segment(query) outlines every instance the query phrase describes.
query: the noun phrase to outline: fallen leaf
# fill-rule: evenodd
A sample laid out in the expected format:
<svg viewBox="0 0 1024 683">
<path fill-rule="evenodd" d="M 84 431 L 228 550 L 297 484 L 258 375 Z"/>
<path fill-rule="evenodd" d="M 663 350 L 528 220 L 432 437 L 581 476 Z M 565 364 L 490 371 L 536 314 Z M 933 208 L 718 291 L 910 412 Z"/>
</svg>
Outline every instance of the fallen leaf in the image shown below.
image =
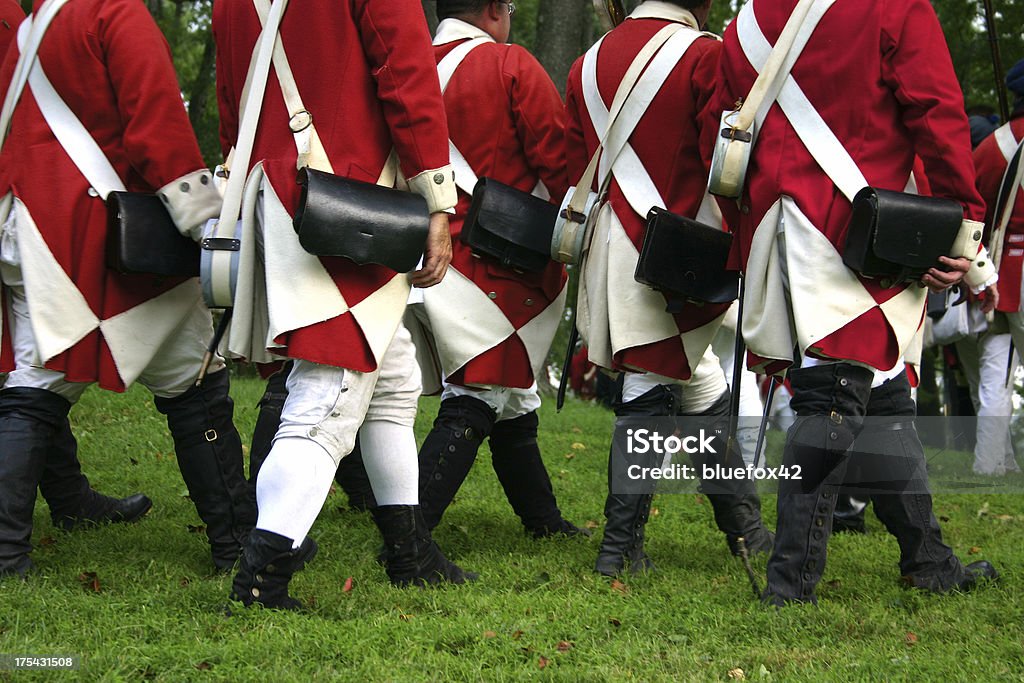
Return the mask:
<svg viewBox="0 0 1024 683">
<path fill-rule="evenodd" d="M 136 459 L 131 457 L 129 459 L 131 465 L 138 465 L 139 463 L 140 462 Z"/>
<path fill-rule="evenodd" d="M 695 494 L 694 498 L 696 504 L 702 505 L 706 502 L 703 496 L 699 494 Z"/>
<path fill-rule="evenodd" d="M 203 533 L 207 530 L 205 525 L 188 525 L 187 527 L 189 532 L 194 533 Z"/>
<path fill-rule="evenodd" d="M 911 632 L 907 632 L 905 636 L 905 640 L 906 644 L 912 646 L 918 642 L 918 637 L 915 633 Z"/>
<path fill-rule="evenodd" d="M 547 658 L 543 656 L 540 656 L 538 662 L 538 667 L 539 669 L 543 669 L 547 666 L 548 662 Z"/>
<path fill-rule="evenodd" d="M 608 619 L 609 624 L 613 625 L 612 626 L 617 628 L 621 626 L 621 621 L 618 619 L 613 617 Z"/>
<path fill-rule="evenodd" d="M 660 509 L 658 508 L 651 508 L 650 513 L 651 516 L 656 516 L 660 515 Z"/>
<path fill-rule="evenodd" d="M 522 636 L 524 632 L 521 630 L 516 630 L 511 634 L 512 639 L 517 640 Z"/>
<path fill-rule="evenodd" d="M 977 554 L 981 552 L 982 548 L 978 546 L 973 546 L 969 549 L 968 554 L 973 555 Z"/>
<path fill-rule="evenodd" d="M 399 619 L 407 622 L 412 620 L 414 616 L 414 615 L 411 614 L 401 613 L 399 615 Z"/>
<path fill-rule="evenodd" d="M 38 545 L 41 547 L 45 547 L 53 545 L 57 542 L 52 536 L 46 536 L 39 539 Z"/>
<path fill-rule="evenodd" d="M 989 503 L 985 502 L 980 509 L 978 509 L 976 514 L 979 518 L 988 514 L 989 507 Z"/>
<path fill-rule="evenodd" d="M 729 669 L 727 676 L 731 679 L 738 680 L 745 680 L 746 678 L 745 672 L 740 668 Z"/>
<path fill-rule="evenodd" d="M 628 594 L 629 590 L 628 586 L 624 583 L 617 579 L 613 579 L 611 583 L 611 590 L 619 592 L 623 594 Z"/>
<path fill-rule="evenodd" d="M 838 579 L 834 579 L 826 582 L 827 587 L 834 589 L 838 589 L 841 585 L 841 581 Z"/>
<path fill-rule="evenodd" d="M 587 520 L 584 525 L 587 529 L 596 529 L 599 525 L 599 523 L 595 520 Z"/>
<path fill-rule="evenodd" d="M 943 522 L 949 522 L 950 520 L 950 518 L 948 516 L 942 515 L 940 517 L 939 515 L 939 520 Z"/>
<path fill-rule="evenodd" d="M 354 586 L 354 582 L 353 577 L 348 577 L 344 582 L 342 589 L 342 592 L 345 593 L 351 592 Z"/>
<path fill-rule="evenodd" d="M 574 450 L 585 450 L 586 446 L 582 443 L 578 442 L 574 442 L 570 447 Z"/>
<path fill-rule="evenodd" d="M 203 671 L 212 669 L 212 664 L 206 661 L 204 661 L 194 665 L 195 669 Z"/>
<path fill-rule="evenodd" d="M 571 460 L 575 458 L 575 454 L 573 453 L 566 453 L 564 457 L 568 460 Z"/>
<path fill-rule="evenodd" d="M 582 429 L 581 428 L 577 426 L 573 426 L 570 430 L 574 433 L 582 433 Z"/>
<path fill-rule="evenodd" d="M 485 631 L 484 630 L 483 637 L 486 639 L 491 639 L 496 637 L 497 633 L 493 631 L 489 630 Z"/>
<path fill-rule="evenodd" d="M 560 652 L 566 652 L 572 649 L 573 643 L 566 641 L 561 641 L 557 644 L 556 649 Z"/>
<path fill-rule="evenodd" d="M 97 593 L 101 591 L 101 589 L 97 574 L 94 572 L 82 572 L 78 577 L 78 579 L 86 590 L 90 590 Z"/>
<path fill-rule="evenodd" d="M 1000 515 L 996 515 L 996 517 L 995 518 L 1001 521 L 1010 521 L 1014 519 L 1015 518 L 1011 515 L 1006 514 L 1002 514 Z"/>
</svg>

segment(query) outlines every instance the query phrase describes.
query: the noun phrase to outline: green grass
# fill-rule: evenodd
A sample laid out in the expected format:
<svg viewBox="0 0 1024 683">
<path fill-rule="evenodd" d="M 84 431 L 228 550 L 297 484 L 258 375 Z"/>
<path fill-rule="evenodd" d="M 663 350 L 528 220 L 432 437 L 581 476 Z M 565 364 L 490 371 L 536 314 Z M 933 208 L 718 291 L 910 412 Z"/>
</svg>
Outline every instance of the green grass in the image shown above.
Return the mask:
<svg viewBox="0 0 1024 683">
<path fill-rule="evenodd" d="M 314 606 L 307 614 L 287 614 L 258 609 L 225 616 L 230 577 L 213 575 L 204 537 L 189 527 L 199 523 L 176 468 L 169 435 L 143 390 L 117 396 L 91 389 L 72 413 L 84 467 L 98 490 L 121 495 L 143 490 L 155 500 L 152 512 L 139 524 L 65 533 L 53 529 L 44 503 L 36 505 L 33 557 L 40 571 L 27 582 L 8 581 L 0 585 L 0 654 L 79 655 L 83 661 L 78 671 L 35 673 L 0 671 L 0 680 L 376 680 L 729 680 L 741 668 L 747 680 L 1020 680 L 1024 673 L 1024 603 L 1018 569 L 1024 556 L 1024 501 L 1018 496 L 941 495 L 935 500 L 948 540 L 966 561 L 986 557 L 1001 569 L 1003 580 L 969 595 L 930 596 L 906 591 L 898 585 L 897 546 L 870 514 L 867 537 L 834 536 L 818 608 L 796 607 L 775 613 L 754 602 L 744 572 L 712 525 L 710 506 L 695 494 L 660 495 L 648 531 L 648 549 L 659 570 L 615 586 L 591 573 L 600 527 L 591 539 L 533 541 L 524 536 L 490 469 L 486 449 L 435 536 L 450 558 L 482 575 L 475 585 L 429 591 L 392 589 L 374 559 L 379 539 L 368 515 L 345 511 L 344 495 L 332 493 L 313 531 L 321 554 L 292 581 L 292 593 Z M 559 416 L 546 404 L 541 413 L 542 446 L 564 514 L 578 524 L 603 522 L 606 457 L 613 415 L 594 405 L 571 402 Z M 262 385 L 255 379 L 238 379 L 234 386 L 237 422 L 245 439 L 250 434 Z M 424 399 L 416 431 L 422 439 L 436 411 L 437 399 Z M 774 520 L 774 496 L 765 496 L 765 517 Z M 78 577 L 95 572 L 98 593 Z M 957 464 L 944 454 L 943 467 L 968 466 L 965 454 Z M 341 590 L 347 577 L 355 579 L 352 591 Z"/>
</svg>

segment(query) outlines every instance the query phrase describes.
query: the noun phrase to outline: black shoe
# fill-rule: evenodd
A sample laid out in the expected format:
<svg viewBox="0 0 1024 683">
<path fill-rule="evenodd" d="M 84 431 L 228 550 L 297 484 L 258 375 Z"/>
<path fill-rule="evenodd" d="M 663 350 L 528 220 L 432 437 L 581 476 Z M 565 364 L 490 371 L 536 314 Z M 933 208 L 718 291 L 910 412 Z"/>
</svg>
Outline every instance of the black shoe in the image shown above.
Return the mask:
<svg viewBox="0 0 1024 683">
<path fill-rule="evenodd" d="M 587 538 L 592 536 L 592 530 L 578 527 L 567 520 L 563 518 L 559 518 L 558 522 L 550 526 L 547 525 L 530 529 L 528 530 L 532 537 L 536 539 L 555 537 L 582 537 Z"/>
<path fill-rule="evenodd" d="M 741 537 L 733 536 L 727 536 L 726 538 L 731 554 L 736 557 L 741 556 L 739 539 L 743 538 L 744 543 L 748 556 L 752 557 L 761 554 L 770 554 L 773 549 L 775 538 L 775 534 L 762 526 L 755 529 L 750 534 Z"/>
<path fill-rule="evenodd" d="M 293 549 L 292 539 L 265 530 L 253 529 L 242 553 L 238 571 L 232 583 L 231 599 L 241 602 L 247 607 L 257 603 L 268 609 L 299 610 L 303 608 L 302 603 L 288 594 L 288 585 L 294 573 L 304 567 L 315 555 L 318 549 L 317 543 L 307 536 L 298 549 Z"/>
<path fill-rule="evenodd" d="M 87 502 L 77 514 L 69 515 L 63 515 L 53 518 L 54 525 L 66 531 L 70 531 L 89 526 L 96 526 L 111 523 L 132 523 L 142 518 L 152 508 L 152 501 L 145 495 L 140 493 L 119 499 L 112 498 L 90 490 L 91 495 L 87 495 Z"/>
<path fill-rule="evenodd" d="M 461 584 L 478 579 L 478 574 L 464 570 L 448 560 L 432 538 L 418 506 L 393 505 L 375 507 L 371 512 L 384 540 L 385 548 L 384 565 L 391 584 L 400 587 L 414 585 L 422 587 L 446 583 Z"/>
<path fill-rule="evenodd" d="M 626 572 L 637 573 L 655 570 L 654 564 L 644 551 L 645 526 L 648 519 L 653 495 L 633 494 L 609 494 L 605 506 L 606 523 L 595 567 L 597 573 L 610 577 L 618 576 Z"/>
<path fill-rule="evenodd" d="M 967 592 L 978 586 L 980 580 L 998 581 L 999 574 L 992 564 L 984 559 L 965 566 L 957 576 L 952 578 L 947 574 L 925 575 L 906 575 L 901 578 L 903 586 L 940 594 L 955 591 Z"/>
</svg>

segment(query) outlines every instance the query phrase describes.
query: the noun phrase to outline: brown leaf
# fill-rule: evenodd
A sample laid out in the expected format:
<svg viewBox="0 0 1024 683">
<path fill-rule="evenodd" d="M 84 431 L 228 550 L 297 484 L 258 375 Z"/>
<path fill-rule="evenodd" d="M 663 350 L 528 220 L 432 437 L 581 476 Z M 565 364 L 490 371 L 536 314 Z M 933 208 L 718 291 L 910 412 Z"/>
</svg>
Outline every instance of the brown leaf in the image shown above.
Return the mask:
<svg viewBox="0 0 1024 683">
<path fill-rule="evenodd" d="M 621 626 L 621 621 L 616 618 L 612 617 L 608 619 L 608 621 L 612 626 L 617 628 Z"/>
<path fill-rule="evenodd" d="M 696 504 L 702 505 L 706 502 L 703 496 L 699 494 L 695 494 L 694 498 Z"/>
<path fill-rule="evenodd" d="M 97 593 L 101 591 L 101 589 L 97 574 L 94 572 L 82 572 L 77 578 L 85 589 Z"/>
<path fill-rule="evenodd" d="M 596 529 L 599 525 L 599 523 L 595 520 L 587 520 L 584 525 L 587 529 Z"/>
<path fill-rule="evenodd" d="M 567 641 L 560 641 L 556 647 L 557 651 L 562 652 L 566 652 L 572 649 L 574 643 Z"/>
<path fill-rule="evenodd" d="M 130 457 L 129 460 L 131 465 L 138 465 L 139 463 L 139 461 L 135 458 Z"/>
<path fill-rule="evenodd" d="M 539 669 L 543 669 L 547 666 L 548 662 L 547 658 L 543 656 L 540 656 L 538 662 L 538 667 Z"/>
<path fill-rule="evenodd" d="M 628 586 L 624 583 L 617 579 L 613 579 L 611 583 L 611 590 L 619 592 L 623 594 L 628 594 L 629 590 Z"/>
<path fill-rule="evenodd" d="M 575 458 L 575 454 L 573 453 L 566 453 L 564 457 L 568 460 L 571 460 Z"/>
<path fill-rule="evenodd" d="M 53 537 L 49 536 L 45 536 L 40 538 L 38 544 L 41 547 L 46 547 L 54 545 L 56 541 Z"/>
<path fill-rule="evenodd" d="M 907 645 L 912 646 L 918 642 L 918 637 L 915 633 L 911 632 L 907 632 L 905 636 L 905 641 Z"/>
<path fill-rule="evenodd" d="M 188 525 L 187 528 L 190 533 L 205 533 L 206 529 L 206 525 Z"/>
<path fill-rule="evenodd" d="M 973 546 L 969 549 L 968 554 L 973 555 L 980 553 L 982 550 L 982 548 L 978 546 Z"/>
<path fill-rule="evenodd" d="M 582 429 L 581 428 L 577 426 L 573 426 L 571 429 L 572 432 L 578 434 L 582 433 Z"/>
<path fill-rule="evenodd" d="M 1002 514 L 994 516 L 996 519 L 1002 521 L 1010 521 L 1014 519 L 1015 518 L 1011 515 L 1007 514 Z"/>
<path fill-rule="evenodd" d="M 203 671 L 212 669 L 212 664 L 206 661 L 204 661 L 194 665 L 195 669 Z"/>
<path fill-rule="evenodd" d="M 586 445 L 582 443 L 578 442 L 573 442 L 570 447 L 574 450 L 584 450 L 586 449 Z"/>
<path fill-rule="evenodd" d="M 190 579 L 187 577 L 182 577 L 180 581 L 179 582 L 179 586 L 183 588 L 184 588 L 190 585 Z"/>
<path fill-rule="evenodd" d="M 487 630 L 483 632 L 483 637 L 486 639 L 490 639 L 494 638 L 498 635 L 495 631 Z"/>
<path fill-rule="evenodd" d="M 829 588 L 834 589 L 838 589 L 841 585 L 841 581 L 838 579 L 834 579 L 827 582 L 826 584 Z"/>
<path fill-rule="evenodd" d="M 399 619 L 407 622 L 412 620 L 414 616 L 414 615 L 411 614 L 401 613 L 399 615 Z"/>
<path fill-rule="evenodd" d="M 660 509 L 658 508 L 651 508 L 650 513 L 651 516 L 656 516 L 660 515 Z"/>
<path fill-rule="evenodd" d="M 512 639 L 517 640 L 522 636 L 524 632 L 521 630 L 517 630 L 512 633 Z"/>
<path fill-rule="evenodd" d="M 745 672 L 740 668 L 734 668 L 729 670 L 727 674 L 730 679 L 739 680 L 745 680 L 746 678 Z"/>
<path fill-rule="evenodd" d="M 949 522 L 950 520 L 950 518 L 948 516 L 942 515 L 938 517 L 941 522 Z"/>
<path fill-rule="evenodd" d="M 353 577 L 348 577 L 344 582 L 342 589 L 342 592 L 345 593 L 351 592 L 354 586 L 354 582 Z"/>
</svg>

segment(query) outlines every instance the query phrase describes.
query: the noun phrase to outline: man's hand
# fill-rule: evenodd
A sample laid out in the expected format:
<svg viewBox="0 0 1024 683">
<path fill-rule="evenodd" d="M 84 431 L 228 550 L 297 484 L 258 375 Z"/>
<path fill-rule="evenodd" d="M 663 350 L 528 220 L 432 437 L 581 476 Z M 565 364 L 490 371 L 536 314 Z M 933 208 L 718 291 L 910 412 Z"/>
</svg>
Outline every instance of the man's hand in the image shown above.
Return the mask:
<svg viewBox="0 0 1024 683">
<path fill-rule="evenodd" d="M 987 314 L 994 311 L 999 301 L 999 295 L 997 285 L 992 285 L 983 291 L 983 299 L 981 302 L 981 309 L 983 313 Z"/>
<path fill-rule="evenodd" d="M 448 214 L 442 211 L 431 214 L 429 231 L 424 254 L 423 267 L 411 274 L 411 282 L 413 286 L 424 288 L 430 287 L 440 283 L 444 276 L 452 257 L 452 250 Z"/>
<path fill-rule="evenodd" d="M 939 259 L 941 264 L 950 268 L 949 272 L 942 271 L 936 268 L 932 268 L 921 278 L 921 284 L 928 287 L 932 292 L 939 293 L 960 283 L 964 276 L 970 268 L 971 262 L 965 258 L 952 259 L 941 255 Z"/>
</svg>

